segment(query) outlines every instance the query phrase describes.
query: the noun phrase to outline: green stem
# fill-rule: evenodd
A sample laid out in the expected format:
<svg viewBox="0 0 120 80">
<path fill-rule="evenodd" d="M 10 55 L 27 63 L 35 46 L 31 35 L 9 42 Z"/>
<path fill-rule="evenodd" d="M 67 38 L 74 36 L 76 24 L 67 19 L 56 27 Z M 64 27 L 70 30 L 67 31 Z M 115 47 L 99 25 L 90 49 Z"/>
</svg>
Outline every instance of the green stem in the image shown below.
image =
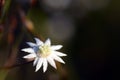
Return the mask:
<svg viewBox="0 0 120 80">
<path fill-rule="evenodd" d="M 0 72 L 0 80 L 5 80 L 6 77 L 9 71 L 10 70 L 1 69 Z"/>
</svg>

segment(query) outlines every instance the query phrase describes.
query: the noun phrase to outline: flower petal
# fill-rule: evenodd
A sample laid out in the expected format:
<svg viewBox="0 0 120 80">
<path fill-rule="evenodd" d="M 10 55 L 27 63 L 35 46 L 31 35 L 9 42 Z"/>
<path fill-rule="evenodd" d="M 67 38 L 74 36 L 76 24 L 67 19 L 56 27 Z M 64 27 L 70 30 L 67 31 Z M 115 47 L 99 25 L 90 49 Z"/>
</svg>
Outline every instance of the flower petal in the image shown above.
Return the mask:
<svg viewBox="0 0 120 80">
<path fill-rule="evenodd" d="M 35 53 L 33 49 L 31 48 L 25 48 L 20 51 L 22 51 L 30 53 Z"/>
<path fill-rule="evenodd" d="M 55 45 L 51 46 L 51 49 L 54 50 L 58 50 L 62 48 L 64 46 L 60 45 Z"/>
<path fill-rule="evenodd" d="M 56 69 L 57 68 L 54 60 L 50 57 L 48 57 L 47 60 L 51 66 L 52 66 Z"/>
<path fill-rule="evenodd" d="M 27 44 L 31 47 L 37 46 L 36 45 L 36 44 L 31 42 L 27 42 Z"/>
<path fill-rule="evenodd" d="M 47 65 L 48 66 L 46 58 L 44 58 L 43 61 L 43 71 L 44 73 L 47 69 Z"/>
<path fill-rule="evenodd" d="M 52 56 L 55 60 L 64 64 L 66 63 L 62 60 L 63 59 L 54 54 L 52 54 Z"/>
<path fill-rule="evenodd" d="M 37 56 L 34 54 L 29 54 L 23 57 L 24 58 L 33 58 Z"/>
<path fill-rule="evenodd" d="M 66 56 L 68 55 L 61 52 L 55 51 L 52 52 L 58 56 Z"/>
<path fill-rule="evenodd" d="M 40 39 L 36 38 L 34 38 L 36 42 L 37 45 L 42 45 L 43 43 Z"/>
<path fill-rule="evenodd" d="M 36 57 L 33 63 L 33 65 L 34 67 L 37 63 L 39 59 Z"/>
<path fill-rule="evenodd" d="M 49 38 L 45 41 L 45 45 L 49 45 L 50 47 L 51 43 L 51 42 Z"/>
<path fill-rule="evenodd" d="M 38 61 L 35 72 L 37 72 L 41 67 L 43 62 L 43 58 L 39 58 Z"/>
<path fill-rule="evenodd" d="M 33 49 L 35 53 L 37 53 L 39 49 L 39 46 L 34 46 Z"/>
</svg>

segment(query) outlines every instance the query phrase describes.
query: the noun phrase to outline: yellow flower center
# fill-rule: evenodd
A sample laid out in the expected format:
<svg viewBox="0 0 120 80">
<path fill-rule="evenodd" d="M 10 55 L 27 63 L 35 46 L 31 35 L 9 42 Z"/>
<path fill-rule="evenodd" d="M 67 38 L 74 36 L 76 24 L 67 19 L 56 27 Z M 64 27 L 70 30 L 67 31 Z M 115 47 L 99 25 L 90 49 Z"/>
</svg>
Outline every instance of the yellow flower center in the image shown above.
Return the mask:
<svg viewBox="0 0 120 80">
<path fill-rule="evenodd" d="M 49 56 L 49 55 L 51 52 L 50 46 L 48 45 L 42 45 L 44 46 L 40 46 L 39 49 L 39 54 L 41 57 L 45 57 Z"/>
</svg>

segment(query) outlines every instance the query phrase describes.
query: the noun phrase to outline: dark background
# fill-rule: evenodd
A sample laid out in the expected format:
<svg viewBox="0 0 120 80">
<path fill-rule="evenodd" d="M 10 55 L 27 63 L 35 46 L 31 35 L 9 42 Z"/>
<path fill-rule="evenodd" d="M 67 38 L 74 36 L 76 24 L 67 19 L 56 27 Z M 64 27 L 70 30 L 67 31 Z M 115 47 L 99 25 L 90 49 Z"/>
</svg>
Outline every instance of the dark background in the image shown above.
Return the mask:
<svg viewBox="0 0 120 80">
<path fill-rule="evenodd" d="M 0 80 L 120 80 L 119 76 L 120 72 L 119 73 L 120 55 L 120 18 L 120 0 L 1 0 L 0 3 L 0 75 L 1 73 Z M 59 51 L 66 53 L 68 56 L 62 58 L 66 63 L 65 65 L 57 63 L 58 69 L 56 70 L 49 65 L 47 72 L 43 73 L 41 68 L 38 72 L 34 72 L 35 68 L 32 65 L 32 61 L 25 61 L 22 57 L 27 54 L 21 51 L 21 48 L 30 47 L 25 43 L 29 41 L 34 42 L 34 37 L 39 38 L 44 41 L 48 38 L 50 38 L 53 44 L 62 44 L 63 48 Z"/>
</svg>

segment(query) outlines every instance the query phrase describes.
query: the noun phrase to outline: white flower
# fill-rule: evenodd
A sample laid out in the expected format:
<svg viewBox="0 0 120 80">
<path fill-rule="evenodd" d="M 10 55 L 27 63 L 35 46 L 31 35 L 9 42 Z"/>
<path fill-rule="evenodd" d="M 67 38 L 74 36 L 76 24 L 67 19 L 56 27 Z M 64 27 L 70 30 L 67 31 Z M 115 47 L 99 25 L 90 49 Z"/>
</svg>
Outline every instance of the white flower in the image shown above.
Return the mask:
<svg viewBox="0 0 120 80">
<path fill-rule="evenodd" d="M 26 48 L 22 49 L 22 51 L 30 53 L 30 54 L 27 55 L 22 58 L 34 58 L 33 66 L 37 65 L 36 66 L 36 68 L 35 72 L 38 71 L 43 65 L 43 71 L 44 73 L 47 69 L 48 65 L 48 63 L 56 69 L 56 65 L 54 60 L 59 61 L 57 62 L 65 63 L 60 57 L 64 56 L 68 56 L 67 55 L 61 52 L 56 51 L 62 48 L 62 45 L 52 45 L 51 47 L 51 43 L 50 39 L 47 39 L 45 42 L 45 43 L 40 40 L 37 38 L 35 38 L 36 43 L 27 42 L 27 43 L 30 47 L 31 48 Z"/>
</svg>

